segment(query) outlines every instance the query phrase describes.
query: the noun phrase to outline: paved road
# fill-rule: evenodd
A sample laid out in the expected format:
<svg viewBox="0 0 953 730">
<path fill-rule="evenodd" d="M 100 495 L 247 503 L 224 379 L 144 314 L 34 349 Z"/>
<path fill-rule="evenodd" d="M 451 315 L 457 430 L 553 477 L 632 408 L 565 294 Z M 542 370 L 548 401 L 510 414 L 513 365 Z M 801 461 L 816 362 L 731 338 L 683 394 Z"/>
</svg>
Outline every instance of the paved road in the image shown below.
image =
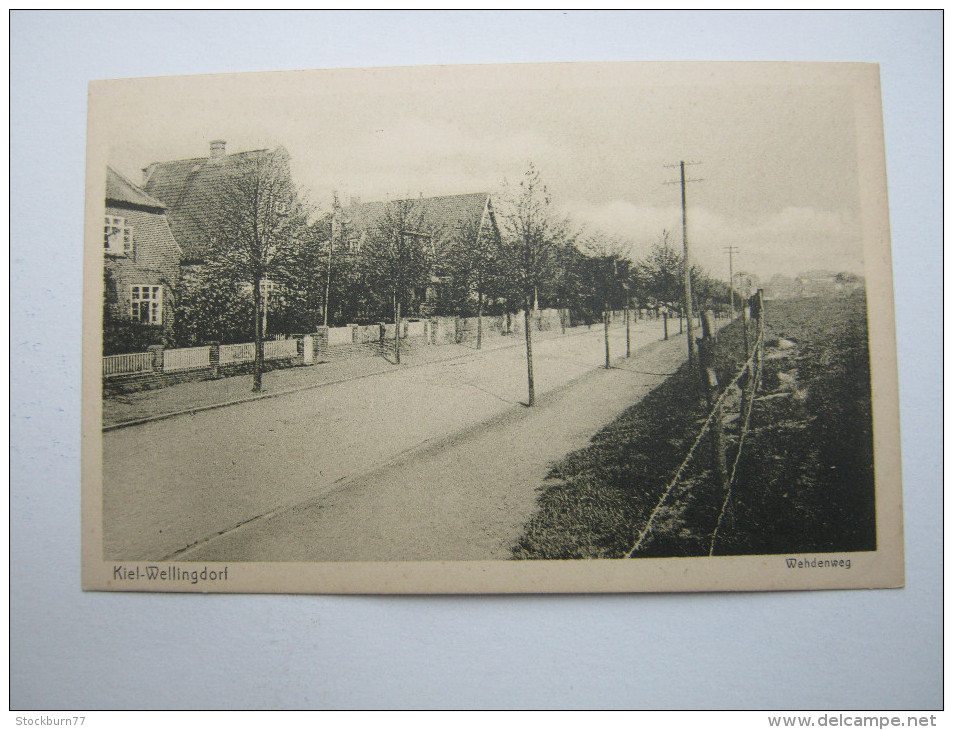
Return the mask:
<svg viewBox="0 0 953 730">
<path fill-rule="evenodd" d="M 403 368 L 358 380 L 104 433 L 104 537 L 106 558 L 136 560 L 165 558 L 251 560 L 505 557 L 505 542 L 532 512 L 540 470 L 567 451 L 583 445 L 590 435 L 672 370 L 685 357 L 683 340 L 661 343 L 661 323 L 645 322 L 633 326 L 633 346 L 649 350 L 611 370 L 599 372 L 603 359 L 601 327 L 540 342 L 534 350 L 539 408 L 525 409 L 525 352 L 519 347 L 482 353 L 468 359 Z M 624 354 L 624 327 L 615 325 L 611 338 L 612 353 Z M 531 455 L 521 447 L 529 441 L 543 445 Z"/>
</svg>

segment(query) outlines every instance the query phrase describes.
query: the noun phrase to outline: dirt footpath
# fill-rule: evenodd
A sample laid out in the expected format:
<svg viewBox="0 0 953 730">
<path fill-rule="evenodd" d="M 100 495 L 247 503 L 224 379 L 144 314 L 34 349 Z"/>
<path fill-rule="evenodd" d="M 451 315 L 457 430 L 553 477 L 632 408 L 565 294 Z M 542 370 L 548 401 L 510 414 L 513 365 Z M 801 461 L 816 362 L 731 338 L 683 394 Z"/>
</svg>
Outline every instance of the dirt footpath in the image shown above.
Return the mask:
<svg viewBox="0 0 953 730">
<path fill-rule="evenodd" d="M 512 407 L 492 419 L 420 445 L 391 459 L 379 468 L 345 480 L 323 495 L 268 513 L 174 555 L 178 560 L 281 561 L 504 560 L 536 505 L 536 497 L 552 463 L 570 451 L 585 446 L 593 434 L 670 375 L 686 359 L 683 337 L 642 346 L 630 359 L 615 358 L 612 370 L 597 369 L 541 396 L 535 408 Z"/>
</svg>

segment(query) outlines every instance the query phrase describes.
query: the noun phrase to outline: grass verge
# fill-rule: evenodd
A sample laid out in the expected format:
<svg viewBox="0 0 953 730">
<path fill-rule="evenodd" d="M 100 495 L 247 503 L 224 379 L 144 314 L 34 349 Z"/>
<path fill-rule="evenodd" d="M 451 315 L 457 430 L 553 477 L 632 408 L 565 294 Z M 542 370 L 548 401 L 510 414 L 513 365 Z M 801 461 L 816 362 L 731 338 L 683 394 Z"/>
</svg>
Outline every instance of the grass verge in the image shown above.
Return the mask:
<svg viewBox="0 0 953 730">
<path fill-rule="evenodd" d="M 715 554 L 757 554 L 875 550 L 873 455 L 865 298 L 860 291 L 850 296 L 768 302 L 766 308 L 767 353 L 761 389 L 755 402 L 736 477 L 715 546 Z M 554 466 L 540 490 L 539 507 L 511 552 L 516 559 L 618 558 L 628 553 L 695 439 L 708 411 L 695 374 L 686 366 L 594 436 L 589 446 L 570 454 Z M 661 505 L 646 540 L 634 557 L 707 556 L 726 494 L 711 472 L 711 446 L 706 438 L 683 477 Z M 719 382 L 727 384 L 745 361 L 740 320 L 720 331 L 715 353 Z M 740 392 L 726 401 L 726 439 L 729 469 L 738 449 Z"/>
</svg>

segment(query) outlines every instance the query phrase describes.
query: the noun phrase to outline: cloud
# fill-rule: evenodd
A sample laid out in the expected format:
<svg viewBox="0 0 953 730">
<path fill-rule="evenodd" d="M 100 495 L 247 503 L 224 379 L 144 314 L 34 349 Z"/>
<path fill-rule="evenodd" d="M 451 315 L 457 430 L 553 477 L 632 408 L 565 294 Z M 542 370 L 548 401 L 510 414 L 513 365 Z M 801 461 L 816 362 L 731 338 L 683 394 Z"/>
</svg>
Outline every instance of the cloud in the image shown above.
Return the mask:
<svg viewBox="0 0 953 730">
<path fill-rule="evenodd" d="M 372 129 L 365 126 L 351 131 L 348 139 L 342 139 L 339 144 L 317 148 L 306 139 L 288 141 L 287 146 L 296 166 L 296 174 L 304 185 L 320 193 L 333 189 L 368 200 L 419 194 L 432 195 L 490 190 L 520 161 L 548 154 L 553 146 L 543 135 L 528 131 L 513 131 L 508 134 L 492 130 L 474 133 L 451 121 L 406 115 L 392 120 L 388 119 Z"/>
<path fill-rule="evenodd" d="M 728 261 L 723 249 L 731 244 L 739 249 L 734 258 L 734 271 L 746 270 L 766 278 L 778 272 L 792 275 L 812 269 L 862 272 L 863 264 L 859 222 L 856 216 L 845 210 L 824 211 L 809 207 L 788 207 L 758 216 L 729 218 L 702 207 L 688 208 L 688 235 L 692 260 L 721 278 L 728 278 Z M 659 240 L 663 230 L 670 231 L 670 242 L 681 248 L 682 236 L 681 210 L 679 206 L 658 207 L 615 200 L 603 204 L 569 203 L 560 207 L 589 232 L 599 231 L 632 243 L 632 257 L 640 258 Z"/>
</svg>

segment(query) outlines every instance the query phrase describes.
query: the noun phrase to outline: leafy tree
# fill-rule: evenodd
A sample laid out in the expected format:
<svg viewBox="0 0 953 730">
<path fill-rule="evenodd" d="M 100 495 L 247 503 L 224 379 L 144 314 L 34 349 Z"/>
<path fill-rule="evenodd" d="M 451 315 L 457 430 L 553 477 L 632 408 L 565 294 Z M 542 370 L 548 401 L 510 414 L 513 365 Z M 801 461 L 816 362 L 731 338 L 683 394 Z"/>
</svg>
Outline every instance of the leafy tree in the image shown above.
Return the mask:
<svg viewBox="0 0 953 730">
<path fill-rule="evenodd" d="M 301 230 L 294 245 L 288 247 L 286 254 L 278 261 L 274 275 L 275 279 L 280 286 L 275 297 L 269 300 L 268 316 L 271 328 L 286 332 L 311 332 L 318 324 L 317 315 L 323 308 L 326 295 L 326 270 L 327 244 L 330 234 L 329 220 L 324 218 Z"/>
<path fill-rule="evenodd" d="M 363 263 L 356 257 L 334 256 L 328 294 L 328 321 L 333 326 L 340 326 L 350 323 L 367 321 L 370 302 L 364 279 Z"/>
<path fill-rule="evenodd" d="M 645 258 L 636 264 L 634 273 L 635 287 L 642 302 L 655 306 L 662 305 L 682 311 L 683 307 L 684 290 L 682 280 L 682 256 L 669 242 L 669 231 L 663 231 L 659 241 Z"/>
<path fill-rule="evenodd" d="M 477 349 L 482 347 L 482 320 L 488 296 L 492 299 L 502 292 L 501 279 L 501 264 L 502 260 L 501 241 L 495 229 L 486 225 L 482 214 L 460 221 L 449 238 L 443 265 L 448 279 L 445 289 L 445 297 L 455 314 L 467 315 L 473 312 L 473 294 L 476 298 L 475 311 L 477 318 Z"/>
<path fill-rule="evenodd" d="M 591 323 L 597 319 L 602 305 L 596 301 L 592 294 L 591 284 L 592 280 L 591 257 L 578 248 L 576 237 L 572 236 L 556 244 L 554 264 L 547 291 L 547 297 L 557 308 L 571 310 L 576 318 L 586 323 Z M 564 329 L 566 324 L 564 316 L 562 321 Z"/>
<path fill-rule="evenodd" d="M 692 290 L 700 310 L 712 309 L 719 310 L 727 306 L 731 298 L 731 291 L 728 283 L 713 278 L 705 272 L 696 267 L 692 267 Z"/>
<path fill-rule="evenodd" d="M 279 279 L 291 263 L 291 253 L 301 242 L 299 236 L 307 222 L 306 211 L 291 178 L 287 153 L 280 149 L 244 156 L 223 173 L 215 190 L 209 220 L 201 222 L 209 242 L 207 269 L 202 275 L 206 283 L 217 281 L 250 284 L 252 292 L 253 331 L 255 344 L 253 392 L 261 391 L 263 363 L 263 281 Z"/>
<path fill-rule="evenodd" d="M 434 242 L 437 232 L 427 221 L 422 208 L 417 201 L 406 200 L 388 203 L 376 227 L 370 234 L 361 249 L 363 271 L 368 288 L 380 303 L 390 299 L 395 326 L 395 363 L 400 364 L 400 339 L 399 334 L 402 308 L 406 309 L 413 302 L 415 290 L 428 284 L 433 265 L 434 251 Z"/>
<path fill-rule="evenodd" d="M 604 327 L 605 351 L 606 355 L 605 368 L 610 368 L 609 327 L 610 314 L 613 310 L 628 306 L 628 285 L 631 263 L 623 253 L 628 247 L 616 240 L 597 237 L 588 241 L 587 248 L 591 252 L 586 261 L 586 287 L 592 310 L 601 310 Z"/>
</svg>

